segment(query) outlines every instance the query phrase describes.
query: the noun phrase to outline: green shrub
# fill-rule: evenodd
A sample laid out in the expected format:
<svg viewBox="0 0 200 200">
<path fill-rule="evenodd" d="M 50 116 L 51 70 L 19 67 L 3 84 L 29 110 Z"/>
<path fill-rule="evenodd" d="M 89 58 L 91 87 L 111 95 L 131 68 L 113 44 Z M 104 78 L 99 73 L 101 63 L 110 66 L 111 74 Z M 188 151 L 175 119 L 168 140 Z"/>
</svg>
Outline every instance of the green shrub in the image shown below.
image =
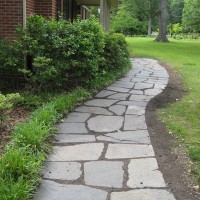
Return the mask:
<svg viewBox="0 0 200 200">
<path fill-rule="evenodd" d="M 127 44 L 125 40 L 125 36 L 121 34 L 107 33 L 106 34 L 105 41 L 104 54 L 103 52 L 104 62 L 101 63 L 100 70 L 103 70 L 108 71 L 121 69 L 126 66 L 129 61 L 129 54 L 127 48 Z"/>
<path fill-rule="evenodd" d="M 41 88 L 45 89 L 51 87 L 53 89 L 68 85 L 75 85 L 89 83 L 91 79 L 95 77 L 98 71 L 99 64 L 102 60 L 101 54 L 104 46 L 104 33 L 98 22 L 93 18 L 86 20 L 76 20 L 72 23 L 64 20 L 55 21 L 54 19 L 48 20 L 40 16 L 30 16 L 27 22 L 27 27 L 24 31 L 21 27 L 18 27 L 18 31 L 19 39 L 17 43 L 17 46 L 22 48 L 24 55 L 32 55 L 34 59 L 33 65 L 36 68 L 35 73 L 37 74 L 32 75 L 26 70 L 22 70 L 22 72 L 27 73 L 32 87 L 39 89 Z"/>
</svg>

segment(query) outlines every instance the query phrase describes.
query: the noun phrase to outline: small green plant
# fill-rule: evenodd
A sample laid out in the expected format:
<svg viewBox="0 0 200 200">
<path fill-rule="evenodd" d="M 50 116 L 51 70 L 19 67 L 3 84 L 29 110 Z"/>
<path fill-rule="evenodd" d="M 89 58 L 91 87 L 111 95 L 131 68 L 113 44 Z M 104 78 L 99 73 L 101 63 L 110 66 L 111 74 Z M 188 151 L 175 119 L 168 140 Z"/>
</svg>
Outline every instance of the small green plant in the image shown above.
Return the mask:
<svg viewBox="0 0 200 200">
<path fill-rule="evenodd" d="M 2 124 L 3 122 L 6 118 L 5 114 L 5 110 L 12 108 L 12 107 L 23 100 L 23 99 L 20 95 L 19 93 L 15 93 L 4 95 L 0 93 L 0 129 L 2 128 Z"/>
</svg>

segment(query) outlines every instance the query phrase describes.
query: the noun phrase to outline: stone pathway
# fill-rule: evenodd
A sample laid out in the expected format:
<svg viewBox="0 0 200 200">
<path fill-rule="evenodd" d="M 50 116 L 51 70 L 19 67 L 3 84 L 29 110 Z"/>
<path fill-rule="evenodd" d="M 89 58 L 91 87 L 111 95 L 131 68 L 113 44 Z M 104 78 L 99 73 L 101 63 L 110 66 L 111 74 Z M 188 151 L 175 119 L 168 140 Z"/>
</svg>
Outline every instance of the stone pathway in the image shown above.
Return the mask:
<svg viewBox="0 0 200 200">
<path fill-rule="evenodd" d="M 133 68 L 126 76 L 100 92 L 96 96 L 93 100 L 88 101 L 82 106 L 75 109 L 75 111 L 68 115 L 58 127 L 58 133 L 54 141 L 53 152 L 49 157 L 45 167 L 43 181 L 34 198 L 36 200 L 175 200 L 174 196 L 168 189 L 162 174 L 159 170 L 145 120 L 145 109 L 149 100 L 163 91 L 168 82 L 168 75 L 165 69 L 159 65 L 157 61 L 149 59 L 132 59 Z"/>
</svg>

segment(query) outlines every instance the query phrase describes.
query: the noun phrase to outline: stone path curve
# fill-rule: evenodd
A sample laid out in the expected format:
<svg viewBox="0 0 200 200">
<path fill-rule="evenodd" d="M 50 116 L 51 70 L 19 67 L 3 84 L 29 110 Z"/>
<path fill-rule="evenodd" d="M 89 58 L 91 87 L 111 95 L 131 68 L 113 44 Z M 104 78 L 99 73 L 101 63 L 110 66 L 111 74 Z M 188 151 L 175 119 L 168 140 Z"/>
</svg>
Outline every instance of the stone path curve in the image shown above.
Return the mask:
<svg viewBox="0 0 200 200">
<path fill-rule="evenodd" d="M 62 123 L 58 125 L 58 133 L 54 142 L 53 151 L 47 160 L 42 183 L 34 198 L 36 200 L 176 200 L 167 187 L 162 174 L 159 170 L 145 120 L 145 111 L 148 101 L 163 91 L 168 82 L 168 75 L 166 71 L 156 60 L 148 59 L 131 59 L 133 67 L 125 76 L 110 86 L 98 93 L 93 100 L 88 101 L 82 106 L 77 108 L 64 119 Z"/>
</svg>

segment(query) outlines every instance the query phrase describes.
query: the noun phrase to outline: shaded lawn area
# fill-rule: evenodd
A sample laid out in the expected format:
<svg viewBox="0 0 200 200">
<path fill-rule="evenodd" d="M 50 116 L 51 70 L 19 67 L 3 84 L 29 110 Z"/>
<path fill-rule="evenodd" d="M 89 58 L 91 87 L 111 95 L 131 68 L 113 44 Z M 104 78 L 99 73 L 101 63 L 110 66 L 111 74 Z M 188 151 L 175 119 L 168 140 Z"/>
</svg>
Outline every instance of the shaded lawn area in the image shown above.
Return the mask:
<svg viewBox="0 0 200 200">
<path fill-rule="evenodd" d="M 165 123 L 170 131 L 178 136 L 183 143 L 187 146 L 189 154 L 191 158 L 196 164 L 192 172 L 197 175 L 198 181 L 200 185 L 200 40 L 178 40 L 170 39 L 170 43 L 155 43 L 153 38 L 126 38 L 128 43 L 131 56 L 136 57 L 145 57 L 157 59 L 165 62 L 169 64 L 174 68 L 181 74 L 184 87 L 188 94 L 180 100 L 168 106 L 167 108 L 158 110 L 159 115 Z"/>
</svg>

